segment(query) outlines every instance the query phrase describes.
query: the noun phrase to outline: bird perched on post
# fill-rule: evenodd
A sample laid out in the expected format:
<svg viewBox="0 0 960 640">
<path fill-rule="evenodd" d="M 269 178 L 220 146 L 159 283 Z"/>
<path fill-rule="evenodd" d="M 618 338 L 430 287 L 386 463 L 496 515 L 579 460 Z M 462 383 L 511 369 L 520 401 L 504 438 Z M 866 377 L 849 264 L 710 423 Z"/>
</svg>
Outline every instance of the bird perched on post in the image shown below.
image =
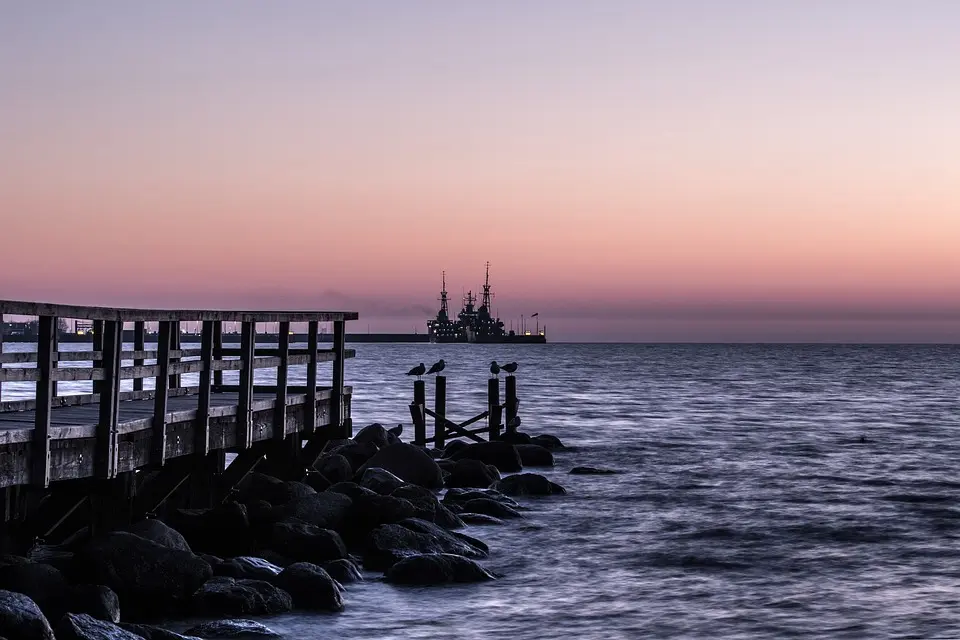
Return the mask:
<svg viewBox="0 0 960 640">
<path fill-rule="evenodd" d="M 416 376 L 418 380 L 425 374 L 426 370 L 425 364 L 421 362 L 419 365 L 411 369 L 406 375 L 411 376 L 411 375 Z"/>
<path fill-rule="evenodd" d="M 445 363 L 443 359 L 440 359 L 437 363 L 433 364 L 427 372 L 427 374 L 437 374 L 444 370 L 445 366 Z"/>
<path fill-rule="evenodd" d="M 512 374 L 516 372 L 518 365 L 516 362 L 512 362 L 502 365 L 501 369 L 507 373 Z"/>
<path fill-rule="evenodd" d="M 497 363 L 496 361 L 492 361 L 490 367 L 490 373 L 495 376 L 499 377 L 500 367 Z"/>
</svg>

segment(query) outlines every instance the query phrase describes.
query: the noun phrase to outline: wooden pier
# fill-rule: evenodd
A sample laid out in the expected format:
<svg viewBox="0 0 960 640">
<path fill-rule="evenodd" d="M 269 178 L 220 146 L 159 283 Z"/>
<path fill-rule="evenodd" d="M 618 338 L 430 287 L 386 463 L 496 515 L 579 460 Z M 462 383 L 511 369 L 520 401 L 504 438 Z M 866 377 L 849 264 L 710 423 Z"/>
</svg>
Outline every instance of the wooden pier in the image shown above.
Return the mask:
<svg viewBox="0 0 960 640">
<path fill-rule="evenodd" d="M 292 478 L 306 474 L 328 440 L 352 436 L 351 388 L 344 385 L 344 361 L 355 353 L 345 348 L 346 321 L 358 319 L 355 312 L 290 311 L 154 310 L 86 307 L 0 300 L 0 321 L 6 314 L 38 318 L 38 346 L 35 352 L 13 352 L 0 346 L 0 384 L 35 383 L 35 398 L 0 402 L 0 508 L 7 547 L 11 537 L 50 537 L 70 518 L 83 513 L 82 520 L 95 527 L 152 512 L 187 483 L 191 487 L 182 503 L 187 506 L 213 506 L 263 460 Z M 60 350 L 57 338 L 60 319 L 89 321 L 93 327 L 91 350 Z M 265 346 L 256 339 L 257 323 L 278 323 L 277 343 Z M 201 323 L 200 344 L 181 344 L 180 323 Z M 69 381 L 92 381 L 92 393 L 63 395 L 57 384 Z M 223 323 L 240 323 L 240 344 L 224 343 Z M 306 385 L 289 385 L 289 367 L 306 364 Z M 332 347 L 319 349 L 320 322 L 333 324 Z M 276 381 L 270 385 L 255 384 L 254 371 L 275 369 Z M 318 364 L 332 362 L 330 385 L 319 384 Z M 289 340 L 294 327 L 306 333 L 306 347 L 293 348 Z M 156 348 L 146 348 L 147 326 L 157 331 Z M 224 371 L 239 371 L 239 384 L 224 384 Z M 123 348 L 124 331 L 133 328 L 133 349 Z M 197 386 L 183 386 L 185 374 L 199 374 Z M 154 389 L 144 389 L 144 379 L 153 379 Z M 227 468 L 226 453 L 238 454 Z"/>
</svg>

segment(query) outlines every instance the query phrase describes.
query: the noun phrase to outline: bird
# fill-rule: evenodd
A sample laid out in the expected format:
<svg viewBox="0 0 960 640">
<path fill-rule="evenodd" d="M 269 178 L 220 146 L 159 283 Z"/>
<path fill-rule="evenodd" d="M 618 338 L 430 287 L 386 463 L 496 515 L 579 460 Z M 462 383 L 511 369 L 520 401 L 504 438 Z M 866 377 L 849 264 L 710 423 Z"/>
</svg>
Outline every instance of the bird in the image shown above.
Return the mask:
<svg viewBox="0 0 960 640">
<path fill-rule="evenodd" d="M 437 363 L 433 364 L 427 372 L 427 374 L 437 374 L 444 370 L 445 366 L 445 363 L 443 359 L 440 359 Z"/>
<path fill-rule="evenodd" d="M 423 376 L 426 371 L 425 364 L 421 362 L 419 365 L 411 369 L 406 375 L 411 376 L 411 375 L 416 376 L 418 380 Z"/>
<path fill-rule="evenodd" d="M 512 362 L 502 365 L 501 369 L 507 373 L 512 374 L 516 372 L 518 365 L 516 362 Z"/>
<path fill-rule="evenodd" d="M 516 430 L 521 424 L 521 420 L 519 416 L 514 416 L 506 425 L 509 430 Z"/>
<path fill-rule="evenodd" d="M 495 376 L 499 377 L 500 367 L 497 363 L 496 361 L 492 361 L 490 367 L 490 373 Z"/>
</svg>

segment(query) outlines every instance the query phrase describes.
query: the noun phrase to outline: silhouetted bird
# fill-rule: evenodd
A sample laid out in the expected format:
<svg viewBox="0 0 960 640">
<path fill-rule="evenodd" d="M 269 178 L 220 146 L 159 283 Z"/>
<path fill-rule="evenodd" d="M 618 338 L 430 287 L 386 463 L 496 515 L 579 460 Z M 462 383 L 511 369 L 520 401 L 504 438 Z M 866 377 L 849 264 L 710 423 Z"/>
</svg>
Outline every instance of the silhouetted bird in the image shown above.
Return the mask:
<svg viewBox="0 0 960 640">
<path fill-rule="evenodd" d="M 502 365 L 501 369 L 507 373 L 512 374 L 516 372 L 518 365 L 516 362 L 510 362 L 510 363 Z"/>
<path fill-rule="evenodd" d="M 490 373 L 498 377 L 499 376 L 500 368 L 496 361 L 492 361 L 490 367 Z"/>
<path fill-rule="evenodd" d="M 411 369 L 406 375 L 410 376 L 411 375 L 415 376 L 419 379 L 426 371 L 425 364 L 421 362 L 419 365 Z"/>
<path fill-rule="evenodd" d="M 440 359 L 437 363 L 433 364 L 427 373 L 428 374 L 437 374 L 444 370 L 445 366 L 445 363 L 443 359 Z"/>
<path fill-rule="evenodd" d="M 521 420 L 519 416 L 514 416 L 516 417 L 511 418 L 507 424 L 507 428 L 511 430 L 515 430 L 521 425 Z"/>
</svg>

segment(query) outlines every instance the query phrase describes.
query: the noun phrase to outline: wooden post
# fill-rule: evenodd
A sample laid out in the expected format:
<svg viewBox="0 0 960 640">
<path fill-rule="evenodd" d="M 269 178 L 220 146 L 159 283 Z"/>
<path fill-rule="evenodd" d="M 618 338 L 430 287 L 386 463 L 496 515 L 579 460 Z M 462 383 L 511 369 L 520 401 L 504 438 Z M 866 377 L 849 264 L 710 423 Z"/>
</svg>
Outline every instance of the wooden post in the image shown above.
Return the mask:
<svg viewBox="0 0 960 640">
<path fill-rule="evenodd" d="M 499 378 L 494 377 L 488 380 L 488 414 L 489 438 L 491 441 L 499 439 L 500 435 L 500 431 L 501 413 L 502 407 L 499 401 Z"/>
<path fill-rule="evenodd" d="M 435 389 L 435 399 L 434 410 L 435 414 L 434 425 L 434 446 L 442 449 L 445 445 L 445 411 L 446 389 L 446 377 L 438 375 L 435 379 L 436 384 Z"/>
<path fill-rule="evenodd" d="M 170 349 L 179 351 L 181 348 L 181 324 L 178 320 L 171 323 L 171 334 Z M 181 375 L 176 373 L 170 375 L 169 384 L 169 388 L 176 389 L 180 388 L 181 384 Z M 176 363 L 180 362 L 181 358 L 177 356 L 169 359 L 171 363 Z"/>
<path fill-rule="evenodd" d="M 211 400 L 211 388 L 212 378 L 215 324 L 220 324 L 213 321 L 203 321 L 201 335 L 201 360 L 203 367 L 199 375 L 199 391 L 196 434 L 196 438 L 194 446 L 197 457 L 201 459 L 205 458 L 209 452 L 209 424 Z"/>
<path fill-rule="evenodd" d="M 38 320 L 38 340 L 37 367 L 39 371 L 39 379 L 36 384 L 36 401 L 35 420 L 32 444 L 32 481 L 35 486 L 46 489 L 50 484 L 50 430 L 51 408 L 55 347 L 56 317 L 40 316 Z"/>
<path fill-rule="evenodd" d="M 133 349 L 136 351 L 145 351 L 145 321 L 136 321 L 134 324 L 134 340 Z M 141 377 L 133 379 L 133 391 L 143 391 L 144 379 Z M 143 366 L 146 361 L 142 358 L 136 358 L 132 361 L 134 366 Z"/>
<path fill-rule="evenodd" d="M 316 406 L 317 394 L 318 342 L 318 321 L 309 321 L 308 326 L 308 337 L 307 341 L 308 357 L 306 383 L 307 388 L 306 395 L 305 418 L 305 432 L 308 436 L 314 432 L 316 425 L 317 408 Z"/>
<path fill-rule="evenodd" d="M 167 411 L 168 395 L 168 389 L 172 378 L 169 374 L 171 344 L 173 339 L 172 334 L 175 323 L 170 321 L 160 321 L 158 328 L 157 361 L 157 373 L 155 387 L 154 412 L 152 430 L 152 441 L 151 462 L 156 469 L 163 466 L 165 462 L 166 440 L 166 432 L 165 423 Z"/>
<path fill-rule="evenodd" d="M 414 419 L 414 444 L 420 446 L 425 446 L 426 442 L 426 422 L 424 417 L 425 397 L 425 382 L 421 380 L 414 381 L 414 399 L 413 403 L 417 410 L 418 419 Z"/>
<path fill-rule="evenodd" d="M 223 324 L 220 320 L 213 322 L 213 359 L 218 362 L 222 360 L 223 336 Z M 215 392 L 219 392 L 223 385 L 223 371 L 218 369 L 213 374 L 213 384 Z"/>
<path fill-rule="evenodd" d="M 93 320 L 93 351 L 102 351 L 103 347 L 103 341 L 104 321 L 100 320 Z M 97 395 L 100 391 L 101 381 L 92 381 L 92 392 Z M 102 361 L 99 359 L 94 359 L 91 366 L 95 369 L 102 367 Z"/>
<path fill-rule="evenodd" d="M 95 477 L 108 480 L 115 477 L 117 472 L 117 441 L 120 383 L 120 369 L 122 346 L 122 321 L 108 321 L 104 323 L 102 368 L 103 378 L 100 390 L 99 407 L 99 418 L 96 430 L 96 447 L 94 459 Z"/>
<path fill-rule="evenodd" d="M 255 353 L 255 322 L 245 320 L 242 324 L 241 341 L 241 355 L 242 367 L 240 371 L 240 388 L 236 420 L 240 435 L 239 441 L 241 448 L 248 449 L 253 445 L 252 429 L 253 425 L 252 416 L 252 403 L 253 397 Z"/>
<path fill-rule="evenodd" d="M 52 369 L 55 370 L 58 368 L 59 352 L 59 330 L 57 325 L 59 325 L 59 318 L 58 318 L 54 328 L 53 337 L 53 348 L 55 356 L 55 359 L 52 365 Z M 55 399 L 58 395 L 58 382 L 54 379 L 52 383 L 51 397 Z"/>
<path fill-rule="evenodd" d="M 513 420 L 518 415 L 518 406 L 516 377 L 513 375 L 508 375 L 505 380 L 505 423 L 506 433 L 513 435 L 516 431 L 516 426 L 511 424 Z"/>
<path fill-rule="evenodd" d="M 4 314 L 0 313 L 0 356 L 4 353 L 3 346 L 4 322 Z M 0 402 L 4 401 L 2 400 L 2 386 L 3 382 L 0 378 Z M 2 356 L 0 357 L 0 370 L 3 366 Z"/>
<path fill-rule="evenodd" d="M 288 379 L 290 322 L 279 322 L 278 347 L 280 362 L 277 368 L 276 397 L 274 409 L 274 440 L 283 441 L 286 437 L 286 406 Z"/>
<path fill-rule="evenodd" d="M 339 437 L 350 437 L 343 433 L 343 398 L 344 376 L 345 336 L 345 321 L 339 320 L 334 322 L 333 348 L 335 356 L 333 364 L 333 375 L 331 395 L 331 427 Z"/>
</svg>

